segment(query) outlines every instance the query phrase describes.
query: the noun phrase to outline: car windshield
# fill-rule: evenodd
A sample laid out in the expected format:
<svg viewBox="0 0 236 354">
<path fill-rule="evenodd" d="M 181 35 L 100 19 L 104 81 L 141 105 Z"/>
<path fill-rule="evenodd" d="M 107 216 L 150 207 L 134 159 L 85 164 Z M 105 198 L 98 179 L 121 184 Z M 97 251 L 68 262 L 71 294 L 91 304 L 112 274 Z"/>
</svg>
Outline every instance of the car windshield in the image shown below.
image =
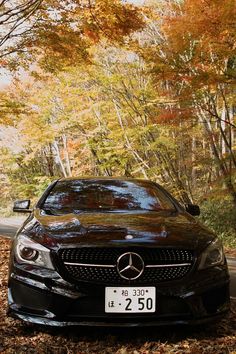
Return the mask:
<svg viewBox="0 0 236 354">
<path fill-rule="evenodd" d="M 155 185 L 151 183 L 147 183 L 140 181 L 104 180 L 63 180 L 57 182 L 46 198 L 41 208 L 46 211 L 54 213 L 90 211 L 97 210 L 103 211 L 122 210 L 148 210 L 152 211 L 175 210 L 175 206 L 169 197 Z"/>
</svg>

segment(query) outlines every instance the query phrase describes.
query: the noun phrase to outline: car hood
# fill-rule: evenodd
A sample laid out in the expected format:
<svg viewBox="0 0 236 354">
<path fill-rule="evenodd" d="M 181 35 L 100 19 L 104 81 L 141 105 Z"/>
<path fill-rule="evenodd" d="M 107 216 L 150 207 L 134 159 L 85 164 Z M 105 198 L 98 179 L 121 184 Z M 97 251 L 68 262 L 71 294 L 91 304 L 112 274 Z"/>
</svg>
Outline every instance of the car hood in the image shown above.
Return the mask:
<svg viewBox="0 0 236 354">
<path fill-rule="evenodd" d="M 107 246 L 137 246 L 135 245 L 147 246 L 151 245 L 155 247 L 163 246 L 170 247 L 178 247 L 192 249 L 202 249 L 215 238 L 214 234 L 187 213 L 171 212 L 128 211 L 124 212 L 84 212 L 79 214 L 49 215 L 37 208 L 32 215 L 24 224 L 19 232 L 23 232 L 37 241 L 53 248 L 81 245 L 86 246 L 106 245 Z"/>
</svg>

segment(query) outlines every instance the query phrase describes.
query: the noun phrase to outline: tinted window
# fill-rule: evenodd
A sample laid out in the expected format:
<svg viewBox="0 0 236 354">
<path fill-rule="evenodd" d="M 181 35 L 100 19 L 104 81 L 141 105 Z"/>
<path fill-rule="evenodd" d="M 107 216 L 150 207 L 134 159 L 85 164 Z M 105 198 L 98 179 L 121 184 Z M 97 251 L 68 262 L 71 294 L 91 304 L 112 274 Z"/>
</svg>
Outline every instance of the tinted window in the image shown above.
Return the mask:
<svg viewBox="0 0 236 354">
<path fill-rule="evenodd" d="M 150 210 L 154 211 L 165 210 L 173 210 L 175 208 L 171 200 L 159 189 L 154 185 L 150 183 L 140 182 L 109 180 L 71 180 L 69 181 L 59 181 L 50 192 L 44 203 L 42 208 L 56 211 L 69 212 L 84 210 Z"/>
</svg>

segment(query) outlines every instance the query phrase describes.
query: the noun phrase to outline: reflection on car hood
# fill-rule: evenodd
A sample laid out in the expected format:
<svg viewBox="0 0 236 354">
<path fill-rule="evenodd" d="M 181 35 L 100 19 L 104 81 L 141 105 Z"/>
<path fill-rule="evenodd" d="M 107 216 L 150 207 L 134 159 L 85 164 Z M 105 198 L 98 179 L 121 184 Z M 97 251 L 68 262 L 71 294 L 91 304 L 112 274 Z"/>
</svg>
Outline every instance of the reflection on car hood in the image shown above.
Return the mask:
<svg viewBox="0 0 236 354">
<path fill-rule="evenodd" d="M 62 244 L 98 245 L 115 246 L 130 244 L 135 245 L 146 245 L 178 247 L 183 247 L 193 249 L 202 249 L 216 236 L 192 217 L 185 213 L 137 211 L 115 212 L 87 212 L 78 214 L 69 214 L 57 216 L 51 215 L 46 215 L 42 210 L 36 209 L 30 219 L 25 223 L 19 232 L 25 232 L 31 237 L 42 243 L 57 247 Z"/>
</svg>

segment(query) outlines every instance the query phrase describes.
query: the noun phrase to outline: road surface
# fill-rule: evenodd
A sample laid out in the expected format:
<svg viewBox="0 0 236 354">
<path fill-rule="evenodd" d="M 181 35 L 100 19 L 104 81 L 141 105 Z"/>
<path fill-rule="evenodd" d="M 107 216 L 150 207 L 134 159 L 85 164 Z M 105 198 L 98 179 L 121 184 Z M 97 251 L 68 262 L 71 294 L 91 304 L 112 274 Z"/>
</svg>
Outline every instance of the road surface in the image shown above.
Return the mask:
<svg viewBox="0 0 236 354">
<path fill-rule="evenodd" d="M 14 236 L 17 230 L 25 219 L 27 219 L 23 217 L 7 218 L 0 217 L 0 235 L 11 238 Z"/>
<path fill-rule="evenodd" d="M 19 218 L 10 218 L 12 219 L 4 218 L 0 218 L 0 235 L 11 238 L 14 236 L 17 230 L 23 221 L 25 219 Z M 228 262 L 231 282 L 230 285 L 230 289 L 231 297 L 235 299 L 236 299 L 236 259 L 230 258 L 229 257 Z"/>
<path fill-rule="evenodd" d="M 8 225 L 0 224 L 0 235 L 11 238 L 15 235 L 17 228 L 16 226 Z"/>
</svg>

